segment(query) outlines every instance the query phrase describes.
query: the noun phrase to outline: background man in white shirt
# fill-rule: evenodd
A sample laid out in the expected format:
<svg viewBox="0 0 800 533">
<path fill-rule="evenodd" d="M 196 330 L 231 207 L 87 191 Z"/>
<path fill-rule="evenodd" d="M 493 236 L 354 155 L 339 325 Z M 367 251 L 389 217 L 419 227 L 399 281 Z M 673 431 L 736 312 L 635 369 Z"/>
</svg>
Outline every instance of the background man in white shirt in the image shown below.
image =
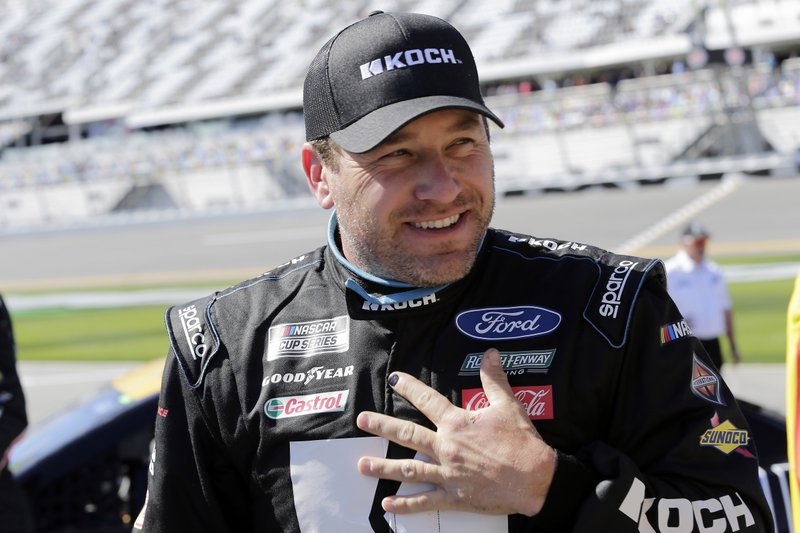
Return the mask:
<svg viewBox="0 0 800 533">
<path fill-rule="evenodd" d="M 718 368 L 722 367 L 722 358 L 719 337 L 725 334 L 728 339 L 734 363 L 739 363 L 741 359 L 735 340 L 732 312 L 732 303 L 720 267 L 715 263 L 705 257 L 705 249 L 710 234 L 700 222 L 692 222 L 683 231 L 680 249 L 677 254 L 666 261 L 669 293 L 676 303 L 694 334 L 701 342 Z"/>
</svg>

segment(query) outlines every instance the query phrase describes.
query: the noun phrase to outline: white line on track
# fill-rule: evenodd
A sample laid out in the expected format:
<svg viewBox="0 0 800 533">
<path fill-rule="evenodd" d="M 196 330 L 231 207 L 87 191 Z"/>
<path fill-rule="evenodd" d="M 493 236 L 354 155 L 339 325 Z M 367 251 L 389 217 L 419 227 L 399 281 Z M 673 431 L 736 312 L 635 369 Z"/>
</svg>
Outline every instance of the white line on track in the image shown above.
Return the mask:
<svg viewBox="0 0 800 533">
<path fill-rule="evenodd" d="M 615 248 L 619 254 L 630 254 L 636 250 L 651 243 L 663 235 L 688 221 L 701 212 L 730 194 L 738 188 L 742 178 L 738 175 L 726 175 L 720 184 L 701 196 Z"/>
</svg>

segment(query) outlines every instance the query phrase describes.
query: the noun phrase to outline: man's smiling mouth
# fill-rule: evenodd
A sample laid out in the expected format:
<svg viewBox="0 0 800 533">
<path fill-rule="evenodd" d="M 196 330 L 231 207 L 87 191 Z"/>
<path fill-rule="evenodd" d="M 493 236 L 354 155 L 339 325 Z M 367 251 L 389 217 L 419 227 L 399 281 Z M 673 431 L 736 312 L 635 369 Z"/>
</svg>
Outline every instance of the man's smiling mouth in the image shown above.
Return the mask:
<svg viewBox="0 0 800 533">
<path fill-rule="evenodd" d="M 458 214 L 442 219 L 429 221 L 419 222 L 413 223 L 413 226 L 420 229 L 441 229 L 449 227 L 457 223 L 461 216 L 460 214 Z"/>
</svg>

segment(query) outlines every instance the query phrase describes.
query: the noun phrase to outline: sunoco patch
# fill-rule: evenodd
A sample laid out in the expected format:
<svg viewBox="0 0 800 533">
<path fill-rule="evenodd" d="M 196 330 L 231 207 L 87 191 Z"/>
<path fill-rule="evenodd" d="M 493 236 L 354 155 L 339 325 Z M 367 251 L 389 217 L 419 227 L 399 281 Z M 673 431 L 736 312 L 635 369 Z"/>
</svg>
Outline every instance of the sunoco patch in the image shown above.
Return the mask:
<svg viewBox="0 0 800 533">
<path fill-rule="evenodd" d="M 268 337 L 267 360 L 272 361 L 282 358 L 295 357 L 309 357 L 314 355 L 330 353 L 343 353 L 349 349 L 349 315 L 306 322 L 283 324 L 276 325 L 269 328 Z"/>
</svg>

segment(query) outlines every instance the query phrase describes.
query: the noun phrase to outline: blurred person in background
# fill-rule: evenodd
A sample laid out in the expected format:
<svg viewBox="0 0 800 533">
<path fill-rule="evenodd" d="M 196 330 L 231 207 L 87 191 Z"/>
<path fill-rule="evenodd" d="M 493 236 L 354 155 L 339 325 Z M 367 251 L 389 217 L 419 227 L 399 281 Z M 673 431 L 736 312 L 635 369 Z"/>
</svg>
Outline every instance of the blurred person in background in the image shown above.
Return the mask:
<svg viewBox="0 0 800 533">
<path fill-rule="evenodd" d="M 10 315 L 0 295 L 0 533 L 27 533 L 33 531 L 32 520 L 25 494 L 17 484 L 11 472 L 6 468 L 9 451 L 12 445 L 21 435 L 27 425 L 27 419 L 24 394 L 16 369 L 16 349 Z"/>
<path fill-rule="evenodd" d="M 706 248 L 710 235 L 705 226 L 699 222 L 693 221 L 683 230 L 678 253 L 666 261 L 667 285 L 669 293 L 683 315 L 693 333 L 701 342 L 717 368 L 721 369 L 723 362 L 720 338 L 723 334 L 727 337 L 733 362 L 737 364 L 742 361 L 735 338 L 732 303 L 721 269 L 717 264 L 706 257 Z"/>
<path fill-rule="evenodd" d="M 509 532 L 772 531 L 771 516 L 758 480 L 756 451 L 743 413 L 667 294 L 661 261 L 614 254 L 588 245 L 538 238 L 489 227 L 496 199 L 489 122 L 503 124 L 482 100 L 475 61 L 463 36 L 446 21 L 427 15 L 377 12 L 341 31 L 324 45 L 310 65 L 303 88 L 306 137 L 300 157 L 312 193 L 322 209 L 332 209 L 327 243 L 256 278 L 167 311 L 170 347 L 159 400 L 146 501 L 133 529 L 147 533 L 347 532 L 482 533 Z"/>
<path fill-rule="evenodd" d="M 790 299 L 787 311 L 786 393 L 787 407 L 786 425 L 788 458 L 790 465 L 789 475 L 792 513 L 792 524 L 795 531 L 800 531 L 800 465 L 797 461 L 800 461 L 800 419 L 800 395 L 798 375 L 800 368 L 800 272 L 796 277 L 793 292 Z"/>
</svg>

